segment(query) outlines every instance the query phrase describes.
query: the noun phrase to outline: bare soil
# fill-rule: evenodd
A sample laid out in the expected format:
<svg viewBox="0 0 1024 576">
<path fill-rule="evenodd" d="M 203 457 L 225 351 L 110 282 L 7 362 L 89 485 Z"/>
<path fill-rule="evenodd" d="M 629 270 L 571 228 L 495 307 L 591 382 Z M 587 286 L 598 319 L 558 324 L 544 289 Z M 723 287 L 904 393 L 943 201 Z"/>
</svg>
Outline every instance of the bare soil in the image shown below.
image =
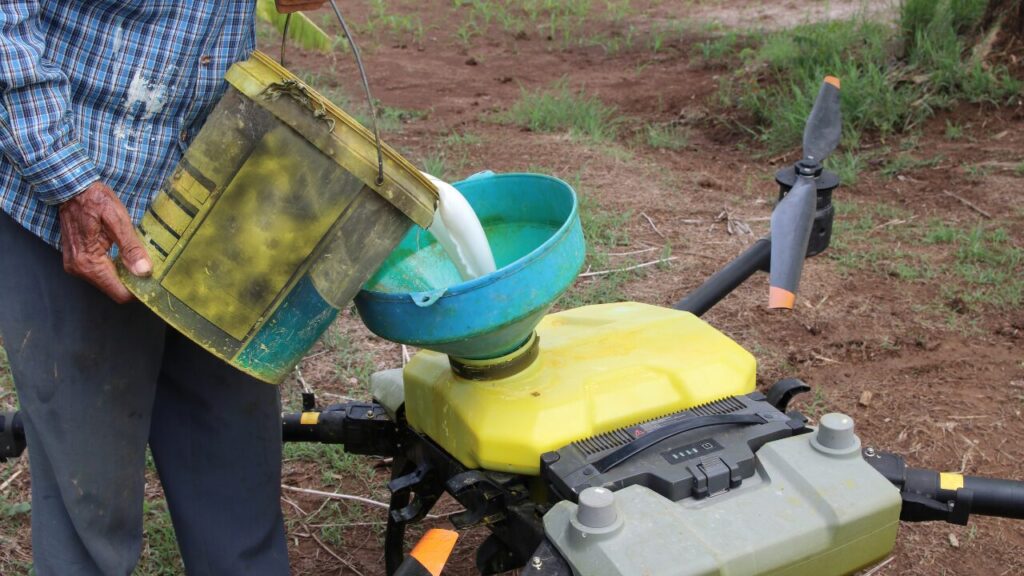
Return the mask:
<svg viewBox="0 0 1024 576">
<path fill-rule="evenodd" d="M 1024 480 L 1024 308 L 966 301 L 955 295 L 957 278 L 947 273 L 907 280 L 883 264 L 902 250 L 936 266 L 952 264 L 952 246 L 921 242 L 929 223 L 942 222 L 965 230 L 1003 228 L 1016 248 L 1024 248 L 1024 177 L 1016 168 L 1024 159 L 1024 107 L 962 106 L 930 120 L 910 148 L 902 138 L 868 146 L 906 148 L 917 158 L 938 158 L 937 163 L 887 178 L 880 163 L 868 163 L 855 185 L 840 188 L 835 197 L 843 206 L 835 235 L 850 234 L 841 248 L 808 261 L 796 310 L 786 315 L 766 311 L 767 279 L 757 276 L 704 317 L 758 356 L 761 387 L 794 375 L 816 388 L 795 406 L 813 418 L 834 410 L 853 415 L 864 443 L 903 454 L 915 466 Z M 463 44 L 455 36 L 464 14 L 448 2 L 393 3 L 392 12 L 419 15 L 427 31 L 420 42 L 385 30 L 361 38 L 375 96 L 388 107 L 422 111 L 385 136 L 388 142 L 414 159 L 440 155 L 456 177 L 480 171 L 542 171 L 580 182 L 577 190 L 608 212 L 630 215 L 625 225 L 629 240 L 621 252 L 670 245 L 675 262 L 628 275 L 623 288 L 628 299 L 670 306 L 767 231 L 771 204 L 777 192 L 771 176 L 797 153 L 770 159 L 747 134 L 729 127 L 729 114 L 713 102 L 718 78 L 732 71 L 701 62 L 695 46 L 710 36 L 696 25 L 670 39 L 658 54 L 642 46 L 609 54 L 600 47 L 564 46 L 537 28 L 518 35 L 490 33 Z M 873 574 L 1024 574 L 1024 522 L 974 517 L 969 527 L 903 524 L 893 559 Z M 381 526 L 350 526 L 384 519 L 381 509 L 340 504 L 334 533 L 309 518 L 325 503 L 321 497 L 285 491 L 293 566 L 295 574 L 382 574 Z M 617 107 L 630 128 L 612 146 L 588 144 L 565 135 L 536 133 L 494 122 L 492 113 L 506 109 L 526 90 L 548 87 L 561 78 Z M 345 313 L 329 339 L 302 365 L 305 378 L 328 402 L 337 397 L 365 395 L 365 371 L 402 365 L 402 348 L 371 336 L 351 313 Z M 731 27 L 776 25 L 779 14 L 811 9 L 807 17 L 831 17 L 861 3 L 725 1 L 662 2 L 633 11 L 627 23 L 596 24 L 587 34 L 621 34 L 624 26 L 674 19 L 717 20 Z M 361 473 L 331 479 L 313 462 L 296 458 L 285 463 L 285 484 L 385 499 L 386 470 L 378 460 L 360 460 Z M 358 99 L 357 74 L 348 55 L 326 56 L 289 49 L 289 68 L 317 72 L 321 88 L 337 87 Z M 648 122 L 673 122 L 689 129 L 689 145 L 678 151 L 650 149 L 634 131 Z M 0 535 L 0 552 L 9 558 L 29 558 L 27 520 Z M 453 574 L 473 574 L 473 549 L 483 534 L 464 537 L 449 570 Z M 882 266 L 848 266 L 848 256 L 867 251 L 881 253 Z M 27 498 L 28 471 L 10 483 L 8 499 Z M 444 144 L 453 132 L 477 136 L 470 145 Z M 361 4 L 347 9 L 352 22 L 366 21 L 369 11 Z M 281 391 L 294 406 L 300 385 L 289 380 Z M 366 356 L 362 367 L 338 359 L 338 353 Z M 866 230 L 852 224 L 866 214 L 877 214 Z M 950 140 L 947 125 L 963 126 L 963 136 Z M 574 292 L 585 292 L 597 279 L 580 279 Z M 991 219 L 943 191 L 953 193 L 991 215 Z M 445 501 L 437 513 L 453 512 L 458 505 Z M 889 10 L 890 2 L 869 3 L 873 10 Z"/>
</svg>

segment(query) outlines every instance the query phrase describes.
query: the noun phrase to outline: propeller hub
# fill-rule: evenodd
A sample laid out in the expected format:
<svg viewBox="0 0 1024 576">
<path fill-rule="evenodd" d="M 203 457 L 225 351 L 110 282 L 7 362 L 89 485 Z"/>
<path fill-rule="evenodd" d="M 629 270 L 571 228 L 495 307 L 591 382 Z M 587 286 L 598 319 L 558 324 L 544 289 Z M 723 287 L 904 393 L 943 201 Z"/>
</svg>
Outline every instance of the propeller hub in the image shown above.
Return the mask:
<svg viewBox="0 0 1024 576">
<path fill-rule="evenodd" d="M 813 178 L 817 178 L 823 173 L 823 167 L 821 163 L 811 158 L 805 158 L 797 163 L 795 166 L 796 173 L 800 176 L 804 176 Z"/>
</svg>

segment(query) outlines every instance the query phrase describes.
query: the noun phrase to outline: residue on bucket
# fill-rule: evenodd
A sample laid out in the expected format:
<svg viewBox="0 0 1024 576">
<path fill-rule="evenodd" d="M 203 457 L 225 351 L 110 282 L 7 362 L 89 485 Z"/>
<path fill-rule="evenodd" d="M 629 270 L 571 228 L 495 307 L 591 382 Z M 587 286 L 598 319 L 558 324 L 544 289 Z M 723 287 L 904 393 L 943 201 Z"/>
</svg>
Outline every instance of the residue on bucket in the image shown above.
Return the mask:
<svg viewBox="0 0 1024 576">
<path fill-rule="evenodd" d="M 439 242 L 455 265 L 464 282 L 496 271 L 495 260 L 485 232 L 474 210 L 458 190 L 449 184 L 428 174 L 424 174 L 438 188 L 440 201 L 433 222 L 428 230 Z"/>
</svg>

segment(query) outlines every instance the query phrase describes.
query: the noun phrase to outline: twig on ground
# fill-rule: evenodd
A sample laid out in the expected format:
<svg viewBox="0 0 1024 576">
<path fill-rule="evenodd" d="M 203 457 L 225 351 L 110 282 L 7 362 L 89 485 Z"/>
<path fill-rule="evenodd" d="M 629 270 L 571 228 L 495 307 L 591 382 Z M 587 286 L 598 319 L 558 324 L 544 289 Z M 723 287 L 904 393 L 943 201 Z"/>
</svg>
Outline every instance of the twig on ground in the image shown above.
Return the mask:
<svg viewBox="0 0 1024 576">
<path fill-rule="evenodd" d="M 618 257 L 634 255 L 646 253 L 659 249 L 658 247 L 650 247 L 645 249 L 626 252 L 614 253 L 608 253 L 604 255 L 607 257 Z"/>
<path fill-rule="evenodd" d="M 303 376 L 300 367 L 300 365 L 296 365 L 294 369 L 295 375 L 301 386 L 304 393 L 313 393 L 312 389 L 306 381 Z"/>
<path fill-rule="evenodd" d="M 329 547 L 317 536 L 315 532 L 310 531 L 310 535 L 315 542 L 330 555 L 336 559 L 359 576 L 366 576 L 361 572 L 350 562 L 344 559 L 335 552 Z"/>
<path fill-rule="evenodd" d="M 401 346 L 403 365 L 403 367 L 408 364 L 411 359 L 411 357 L 407 346 L 403 344 Z"/>
<path fill-rule="evenodd" d="M 322 491 L 290 486 L 282 484 L 281 488 L 285 490 L 331 499 L 353 501 L 380 508 L 389 509 L 389 505 L 385 503 L 362 497 L 348 494 L 336 493 Z M 442 519 L 462 512 L 461 510 L 453 512 L 441 514 L 427 514 L 426 519 Z"/>
<path fill-rule="evenodd" d="M 292 506 L 299 514 L 297 520 L 300 526 L 305 529 L 306 534 L 294 534 L 311 538 L 325 551 L 349 569 L 361 576 L 365 576 L 350 562 L 340 556 L 329 547 L 318 537 L 316 533 L 306 521 L 306 519 L 309 515 L 296 503 L 284 496 L 281 496 L 281 500 Z M 289 488 L 283 484 L 281 488 Z M 302 488 L 297 491 L 304 491 Z"/>
<path fill-rule="evenodd" d="M 863 574 L 863 576 L 872 576 L 877 573 L 894 560 L 896 556 L 890 556 L 888 559 L 877 565 L 869 571 Z"/>
<path fill-rule="evenodd" d="M 653 220 L 645 213 L 641 212 L 641 216 L 648 222 L 656 234 L 665 240 L 666 236 L 658 229 Z"/>
<path fill-rule="evenodd" d="M 389 504 L 358 496 L 338 493 L 327 492 L 303 488 L 290 486 L 282 484 L 281 488 L 285 490 L 333 499 L 354 501 L 373 506 L 389 509 Z"/>
<path fill-rule="evenodd" d="M 676 260 L 679 258 L 673 255 L 672 257 L 665 258 L 636 265 L 622 268 L 590 272 L 586 272 L 579 275 L 580 278 L 586 278 L 600 276 L 639 269 L 664 263 Z"/>
<path fill-rule="evenodd" d="M 945 195 L 957 200 L 969 208 L 981 215 L 987 219 L 993 219 L 993 217 L 990 213 L 964 198 L 947 190 L 941 191 Z"/>
<path fill-rule="evenodd" d="M 19 469 L 13 473 L 0 487 L 0 492 L 5 491 L 11 484 L 14 480 L 22 474 L 23 469 Z"/>
</svg>

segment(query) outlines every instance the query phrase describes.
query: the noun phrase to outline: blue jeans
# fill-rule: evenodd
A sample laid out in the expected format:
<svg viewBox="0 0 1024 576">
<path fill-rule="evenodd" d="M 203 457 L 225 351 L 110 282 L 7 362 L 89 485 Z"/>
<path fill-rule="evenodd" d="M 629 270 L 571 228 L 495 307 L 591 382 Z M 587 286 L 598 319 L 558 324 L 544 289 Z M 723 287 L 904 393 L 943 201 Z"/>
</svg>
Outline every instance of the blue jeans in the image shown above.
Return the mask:
<svg viewBox="0 0 1024 576">
<path fill-rule="evenodd" d="M 277 386 L 266 385 L 230 367 L 173 330 L 139 303 L 118 306 L 88 284 L 64 273 L 60 254 L 0 212 L 0 336 L 7 351 L 25 423 L 32 483 L 32 536 L 35 571 L 40 576 L 130 575 L 141 553 L 146 445 L 151 446 L 188 575 L 284 575 L 289 573 L 285 532 L 280 504 L 281 441 L 280 404 Z"/>
</svg>

